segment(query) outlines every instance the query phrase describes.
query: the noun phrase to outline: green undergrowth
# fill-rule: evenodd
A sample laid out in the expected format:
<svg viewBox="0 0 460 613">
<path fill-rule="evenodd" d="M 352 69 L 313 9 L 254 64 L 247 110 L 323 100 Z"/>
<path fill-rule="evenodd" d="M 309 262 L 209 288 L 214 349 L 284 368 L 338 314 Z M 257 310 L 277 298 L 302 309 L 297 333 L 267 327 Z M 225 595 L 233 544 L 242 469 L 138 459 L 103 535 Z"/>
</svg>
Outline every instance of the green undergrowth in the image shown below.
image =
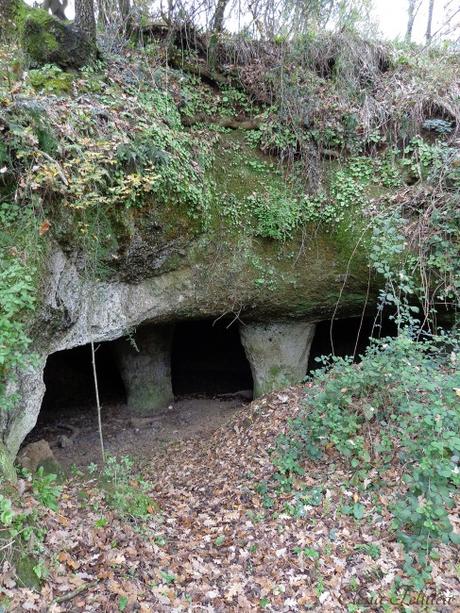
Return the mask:
<svg viewBox="0 0 460 613">
<path fill-rule="evenodd" d="M 136 520 L 146 519 L 152 514 L 158 511 L 158 505 L 151 496 L 152 484 L 142 478 L 142 476 L 134 471 L 134 461 L 128 456 L 117 457 L 113 456 L 108 456 L 104 465 L 99 472 L 97 465 L 91 464 L 88 468 L 88 475 L 97 476 L 105 504 L 116 512 L 119 516 Z M 100 523 L 104 524 L 103 518 Z"/>
<path fill-rule="evenodd" d="M 59 512 L 60 499 L 62 488 L 55 474 L 46 474 L 44 468 L 40 467 L 34 475 L 23 469 L 20 472 L 20 480 L 17 486 L 0 480 L 0 564 L 6 561 L 15 566 L 17 585 L 38 589 L 42 581 L 49 575 L 51 565 L 56 561 L 50 559 L 44 542 L 47 533 L 46 518 L 48 511 Z M 65 487 L 70 487 L 72 482 L 76 489 L 80 491 L 79 501 L 82 506 L 90 506 L 93 511 L 98 513 L 99 517 L 95 522 L 95 528 L 103 528 L 108 522 L 107 516 L 115 514 L 121 519 L 135 523 L 139 530 L 143 529 L 143 522 L 150 520 L 160 512 L 158 505 L 151 495 L 152 485 L 134 470 L 134 461 L 128 456 L 119 457 L 109 456 L 101 470 L 95 465 L 90 465 L 86 474 L 75 468 L 73 477 L 66 483 Z M 86 494 L 97 482 L 97 491 L 94 496 Z"/>
<path fill-rule="evenodd" d="M 40 214 L 35 212 L 33 208 L 23 209 L 11 201 L 0 203 L 0 407 L 0 424 L 5 422 L 8 412 L 14 406 L 16 399 L 14 394 L 7 390 L 7 383 L 13 383 L 16 369 L 25 367 L 33 358 L 29 350 L 30 340 L 28 330 L 31 318 L 36 307 L 41 268 L 46 248 L 40 234 Z"/>
<path fill-rule="evenodd" d="M 21 482 L 21 490 L 11 485 L 0 482 L 0 565 L 5 561 L 13 562 L 16 569 L 17 581 L 20 586 L 38 588 L 42 579 L 46 578 L 49 571 L 44 556 L 45 549 L 44 542 L 47 532 L 43 522 L 43 518 L 48 509 L 57 512 L 61 488 L 56 482 L 56 476 L 51 474 L 45 474 L 42 467 L 34 475 L 24 472 Z"/>
<path fill-rule="evenodd" d="M 368 495 L 385 491 L 393 518 L 392 529 L 405 550 L 405 578 L 419 589 L 430 576 L 430 556 L 436 556 L 435 546 L 441 542 L 458 545 L 458 535 L 454 533 L 449 517 L 460 482 L 460 418 L 458 410 L 460 391 L 460 370 L 458 364 L 459 338 L 451 335 L 418 342 L 408 334 L 402 334 L 398 338 L 376 341 L 369 347 L 358 366 L 344 358 L 332 358 L 326 367 L 315 373 L 300 416 L 293 420 L 286 435 L 279 438 L 273 457 L 276 472 L 274 477 L 282 491 L 289 491 L 296 476 L 303 475 L 304 457 L 322 463 L 333 450 L 347 463 L 352 474 L 350 488 Z M 367 510 L 359 503 L 351 512 L 357 520 L 376 518 L 377 509 Z M 401 481 L 397 484 L 392 483 L 395 468 Z"/>
</svg>

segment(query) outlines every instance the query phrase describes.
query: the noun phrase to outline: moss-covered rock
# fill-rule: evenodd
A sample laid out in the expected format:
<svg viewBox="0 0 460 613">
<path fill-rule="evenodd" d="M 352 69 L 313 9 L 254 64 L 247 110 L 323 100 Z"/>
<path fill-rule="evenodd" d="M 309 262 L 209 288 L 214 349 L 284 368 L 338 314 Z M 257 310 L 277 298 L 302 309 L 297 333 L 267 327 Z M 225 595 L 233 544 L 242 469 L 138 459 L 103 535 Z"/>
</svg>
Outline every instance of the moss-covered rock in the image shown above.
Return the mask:
<svg viewBox="0 0 460 613">
<path fill-rule="evenodd" d="M 12 457 L 5 445 L 0 441 L 0 475 L 4 478 L 10 481 L 16 481 L 17 476 L 14 468 L 13 461 Z"/>
<path fill-rule="evenodd" d="M 47 64 L 55 64 L 63 68 L 71 68 L 78 69 L 89 63 L 96 53 L 96 49 L 78 29 L 50 15 L 45 11 L 39 9 L 29 11 L 25 17 L 22 30 L 22 46 L 34 65 L 39 66 Z"/>
</svg>

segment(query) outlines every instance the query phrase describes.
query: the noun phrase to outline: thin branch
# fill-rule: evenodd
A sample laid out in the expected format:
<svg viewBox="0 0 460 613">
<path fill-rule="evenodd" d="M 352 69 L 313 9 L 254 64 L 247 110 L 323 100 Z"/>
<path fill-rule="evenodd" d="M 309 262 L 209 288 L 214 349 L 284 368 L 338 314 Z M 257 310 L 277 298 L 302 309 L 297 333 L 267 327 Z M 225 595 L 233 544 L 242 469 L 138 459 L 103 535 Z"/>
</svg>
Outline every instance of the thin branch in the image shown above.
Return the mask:
<svg viewBox="0 0 460 613">
<path fill-rule="evenodd" d="M 103 435 L 102 431 L 101 408 L 99 393 L 98 383 L 95 354 L 94 342 L 95 341 L 91 340 L 91 349 L 92 363 L 93 375 L 95 390 L 97 408 L 98 426 L 99 433 L 102 461 L 105 465 L 105 453 Z"/>
<path fill-rule="evenodd" d="M 93 581 L 84 584 L 80 586 L 74 590 L 56 598 L 53 600 L 53 604 L 58 604 L 69 601 L 83 592 L 97 585 L 98 581 Z"/>
</svg>

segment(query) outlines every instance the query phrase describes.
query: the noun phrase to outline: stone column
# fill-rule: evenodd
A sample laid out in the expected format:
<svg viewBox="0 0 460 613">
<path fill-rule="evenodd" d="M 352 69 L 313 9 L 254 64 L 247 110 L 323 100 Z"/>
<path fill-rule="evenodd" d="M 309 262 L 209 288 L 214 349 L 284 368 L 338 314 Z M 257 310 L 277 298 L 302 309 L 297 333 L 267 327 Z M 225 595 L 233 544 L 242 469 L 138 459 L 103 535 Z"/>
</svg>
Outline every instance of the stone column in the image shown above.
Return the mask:
<svg viewBox="0 0 460 613">
<path fill-rule="evenodd" d="M 115 354 L 127 395 L 128 407 L 130 411 L 143 415 L 149 415 L 157 410 L 165 408 L 174 400 L 171 381 L 171 350 L 173 326 L 146 326 L 138 329 L 132 339 L 124 338 L 115 342 Z"/>
<path fill-rule="evenodd" d="M 310 349 L 315 329 L 315 323 L 293 321 L 279 321 L 267 323 L 250 323 L 240 327 L 241 340 L 252 371 L 254 387 L 254 398 L 287 386 L 300 383 L 306 374 Z"/>
</svg>

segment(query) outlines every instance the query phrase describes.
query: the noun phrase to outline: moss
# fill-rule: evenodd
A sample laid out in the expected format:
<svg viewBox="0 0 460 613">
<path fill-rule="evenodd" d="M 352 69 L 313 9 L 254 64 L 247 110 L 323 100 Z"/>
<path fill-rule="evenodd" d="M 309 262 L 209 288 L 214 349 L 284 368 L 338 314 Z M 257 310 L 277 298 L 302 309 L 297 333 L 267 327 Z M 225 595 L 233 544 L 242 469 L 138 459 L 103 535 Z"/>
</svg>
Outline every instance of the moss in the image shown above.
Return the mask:
<svg viewBox="0 0 460 613">
<path fill-rule="evenodd" d="M 30 82 L 34 88 L 38 91 L 57 95 L 71 92 L 73 80 L 73 75 L 65 72 L 55 66 L 46 66 L 41 69 L 30 70 L 28 77 Z M 45 139 L 45 142 L 40 142 L 41 148 L 46 151 L 47 144 Z"/>
<path fill-rule="evenodd" d="M 39 589 L 41 585 L 41 581 L 33 569 L 37 566 L 37 560 L 29 554 L 23 553 L 17 553 L 13 561 L 15 567 L 18 584 L 22 587 L 34 589 Z"/>
<path fill-rule="evenodd" d="M 26 30 L 23 40 L 24 46 L 29 56 L 38 63 L 47 63 L 49 56 L 59 48 L 59 44 L 55 33 L 52 31 L 53 17 L 45 11 L 40 9 L 21 11 L 21 21 L 23 21 L 22 31 Z"/>
<path fill-rule="evenodd" d="M 17 480 L 17 477 L 12 458 L 5 446 L 1 441 L 0 443 L 0 481 L 2 478 L 14 482 Z"/>
<path fill-rule="evenodd" d="M 50 15 L 46 11 L 39 9 L 24 9 L 21 13 L 20 20 L 22 24 L 20 28 L 22 46 L 32 64 L 38 66 L 49 64 L 55 64 L 63 68 L 80 68 L 85 65 L 95 57 L 97 51 L 93 44 L 78 30 L 72 26 Z"/>
</svg>

